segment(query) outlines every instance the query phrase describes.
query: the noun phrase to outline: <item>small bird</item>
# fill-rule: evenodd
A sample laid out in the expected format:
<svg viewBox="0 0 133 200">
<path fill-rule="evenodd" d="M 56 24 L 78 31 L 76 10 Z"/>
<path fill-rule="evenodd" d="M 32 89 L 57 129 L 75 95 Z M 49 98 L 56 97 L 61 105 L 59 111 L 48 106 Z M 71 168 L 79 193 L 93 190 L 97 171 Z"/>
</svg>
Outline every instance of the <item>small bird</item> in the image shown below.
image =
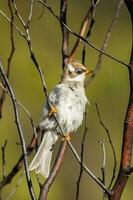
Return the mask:
<svg viewBox="0 0 133 200">
<path fill-rule="evenodd" d="M 84 82 L 86 75 L 92 72 L 92 71 L 88 69 L 78 61 L 73 61 L 65 66 L 61 77 L 61 81 L 55 86 L 51 92 L 48 97 L 49 101 L 52 106 L 50 110 L 48 103 L 46 102 L 43 108 L 40 122 L 39 126 L 39 130 L 41 130 L 44 134 L 43 138 L 38 150 L 29 167 L 29 170 L 35 170 L 36 174 L 40 174 L 46 178 L 49 176 L 50 170 L 50 166 L 52 155 L 54 145 L 61 134 L 61 131 L 53 115 L 55 112 L 59 123 L 63 130 L 65 134 L 64 139 L 68 140 L 70 139 L 69 135 L 73 132 L 75 132 L 82 122 L 84 113 L 85 111 L 85 107 L 88 101 L 85 94 L 84 86 Z"/>
</svg>

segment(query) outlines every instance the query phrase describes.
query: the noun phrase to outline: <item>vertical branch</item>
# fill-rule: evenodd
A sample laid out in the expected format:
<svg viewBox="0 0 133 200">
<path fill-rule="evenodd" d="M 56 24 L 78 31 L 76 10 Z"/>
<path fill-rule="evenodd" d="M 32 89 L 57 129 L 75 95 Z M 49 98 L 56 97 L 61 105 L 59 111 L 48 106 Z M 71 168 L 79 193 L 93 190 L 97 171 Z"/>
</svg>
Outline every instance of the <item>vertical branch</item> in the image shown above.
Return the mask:
<svg viewBox="0 0 133 200">
<path fill-rule="evenodd" d="M 1 147 L 2 153 L 2 178 L 4 181 L 5 177 L 5 168 L 6 162 L 5 153 L 7 142 L 7 140 L 5 140 L 5 142 L 3 146 Z"/>
<path fill-rule="evenodd" d="M 126 114 L 124 123 L 123 138 L 122 146 L 121 159 L 120 167 L 118 176 L 112 190 L 112 195 L 108 197 L 110 198 L 108 199 L 115 200 L 119 200 L 125 187 L 129 177 L 128 171 L 130 171 L 131 165 L 132 150 L 133 142 L 133 43 L 132 43 L 132 47 L 130 61 L 130 65 L 128 69 L 129 74 L 130 92 L 129 101 Z M 129 0 L 125 0 L 125 3 L 127 7 L 131 17 L 132 27 L 132 40 L 133 42 L 133 1 Z"/>
<path fill-rule="evenodd" d="M 7 76 L 9 79 L 11 65 L 11 61 L 13 57 L 15 49 L 14 41 L 13 28 L 14 16 L 11 5 L 11 0 L 8 0 L 8 5 L 11 17 L 10 30 L 10 37 L 11 45 L 11 49 L 7 64 Z M 2 112 L 3 104 L 5 100 L 5 96 L 6 94 L 4 90 L 3 90 L 0 97 L 0 119 L 2 116 Z"/>
<path fill-rule="evenodd" d="M 6 76 L 2 66 L 2 64 L 0 61 L 0 73 L 4 81 L 9 92 L 10 93 L 13 105 L 15 117 L 15 120 L 19 135 L 21 143 L 23 155 L 24 157 L 24 163 L 26 175 L 27 182 L 31 198 L 33 199 L 31 200 L 35 200 L 36 199 L 32 185 L 32 184 L 28 168 L 27 153 L 26 148 L 25 141 L 22 129 L 19 115 L 18 108 L 16 100 L 16 98 L 9 82 Z"/>
<path fill-rule="evenodd" d="M 86 136 L 88 132 L 87 121 L 87 110 L 85 113 L 85 126 L 83 136 L 81 143 L 81 156 L 80 171 L 79 176 L 77 182 L 76 198 L 76 200 L 78 200 L 79 199 L 80 185 L 83 172 L 84 168 L 83 170 L 84 155 L 84 148 Z"/>
<path fill-rule="evenodd" d="M 62 64 L 62 68 L 64 68 L 64 67 L 68 62 L 68 53 L 69 37 L 69 33 L 65 26 L 61 23 L 60 22 L 62 33 L 62 58 L 63 62 Z M 61 0 L 60 11 L 60 19 L 63 23 L 67 24 L 67 18 L 66 20 L 67 16 L 67 0 Z"/>
</svg>

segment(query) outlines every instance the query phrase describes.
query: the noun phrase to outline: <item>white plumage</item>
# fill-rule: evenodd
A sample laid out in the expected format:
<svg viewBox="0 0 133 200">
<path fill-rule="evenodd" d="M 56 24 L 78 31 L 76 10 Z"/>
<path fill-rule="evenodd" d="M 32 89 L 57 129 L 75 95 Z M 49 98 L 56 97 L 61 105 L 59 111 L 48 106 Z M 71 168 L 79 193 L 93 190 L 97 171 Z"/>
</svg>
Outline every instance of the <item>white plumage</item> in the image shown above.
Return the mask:
<svg viewBox="0 0 133 200">
<path fill-rule="evenodd" d="M 61 82 L 55 86 L 55 87 L 51 92 L 49 96 L 49 100 L 51 104 L 55 107 L 56 107 L 57 113 L 56 113 L 59 123 L 63 129 L 64 133 L 69 134 L 75 131 L 81 124 L 83 119 L 83 115 L 85 110 L 85 106 L 88 101 L 85 95 L 84 87 L 84 83 L 85 75 L 88 71 L 83 65 L 76 61 L 75 61 L 70 64 L 67 65 L 64 70 L 62 77 Z M 52 149 L 53 146 L 56 142 L 60 134 L 60 130 L 53 116 L 48 115 L 50 111 L 48 106 L 46 102 L 42 111 L 42 114 L 39 126 L 39 130 L 43 130 L 44 134 L 44 136 L 37 152 L 29 167 L 29 170 L 36 170 L 34 171 L 38 174 L 42 174 L 46 179 L 49 175 L 50 171 L 50 166 L 53 148 Z"/>
</svg>

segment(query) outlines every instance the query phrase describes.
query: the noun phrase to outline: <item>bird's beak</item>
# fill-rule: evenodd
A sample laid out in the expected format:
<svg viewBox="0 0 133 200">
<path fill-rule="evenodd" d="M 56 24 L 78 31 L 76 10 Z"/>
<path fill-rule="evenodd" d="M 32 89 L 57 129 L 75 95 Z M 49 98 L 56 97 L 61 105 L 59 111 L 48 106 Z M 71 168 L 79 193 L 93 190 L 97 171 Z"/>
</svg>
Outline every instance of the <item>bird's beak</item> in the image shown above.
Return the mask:
<svg viewBox="0 0 133 200">
<path fill-rule="evenodd" d="M 85 75 L 89 75 L 89 74 L 93 73 L 93 70 L 90 69 L 86 69 L 85 74 Z"/>
</svg>

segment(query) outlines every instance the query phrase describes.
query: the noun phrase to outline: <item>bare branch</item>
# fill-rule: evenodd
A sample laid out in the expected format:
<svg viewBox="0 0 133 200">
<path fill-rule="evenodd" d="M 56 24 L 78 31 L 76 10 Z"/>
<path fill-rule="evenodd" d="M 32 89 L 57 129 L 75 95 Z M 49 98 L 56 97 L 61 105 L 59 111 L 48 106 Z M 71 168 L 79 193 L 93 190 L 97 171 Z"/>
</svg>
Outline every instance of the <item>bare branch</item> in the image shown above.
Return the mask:
<svg viewBox="0 0 133 200">
<path fill-rule="evenodd" d="M 2 180 L 4 180 L 6 175 L 5 172 L 6 161 L 5 152 L 7 144 L 7 140 L 5 140 L 5 142 L 3 146 L 1 147 L 2 153 Z"/>
<path fill-rule="evenodd" d="M 3 13 L 0 9 L 0 14 L 9 22 L 10 22 L 19 34 L 24 38 L 26 37 L 24 33 L 21 31 L 17 25 L 13 23 L 7 15 L 4 14 L 6 13 Z"/>
<path fill-rule="evenodd" d="M 106 49 L 108 45 L 111 38 L 111 35 L 115 26 L 117 23 L 120 12 L 120 10 L 123 4 L 123 0 L 119 0 L 117 5 L 116 8 L 114 15 L 110 24 L 107 31 L 102 45 L 101 50 L 105 52 Z M 103 56 L 102 52 L 100 52 L 97 63 L 94 70 L 93 71 L 93 72 L 89 78 L 90 79 L 86 80 L 85 85 L 86 88 L 92 81 L 95 77 L 98 71 L 100 70 L 103 57 Z"/>
<path fill-rule="evenodd" d="M 107 53 L 103 51 L 99 48 L 95 46 L 95 45 L 88 41 L 84 38 L 70 29 L 66 24 L 62 22 L 58 16 L 54 13 L 50 6 L 47 5 L 47 4 L 40 0 L 38 0 L 38 2 L 44 5 L 45 5 L 45 6 L 55 18 L 63 24 L 63 25 L 70 33 L 78 38 L 79 38 L 88 45 L 99 52 L 100 52 L 107 57 L 123 65 L 127 67 L 129 67 L 129 65 L 122 61 Z"/>
<path fill-rule="evenodd" d="M 15 49 L 14 40 L 13 28 L 14 16 L 11 5 L 11 0 L 8 0 L 8 5 L 11 17 L 10 30 L 10 34 L 11 48 L 10 54 L 8 59 L 7 68 L 7 77 L 9 78 L 10 73 L 11 63 L 14 53 Z M 2 112 L 3 104 L 5 100 L 5 91 L 3 90 L 0 97 L 0 119 L 2 116 Z"/>
<path fill-rule="evenodd" d="M 62 68 L 64 68 L 64 67 L 68 62 L 68 47 L 69 43 L 68 45 L 69 39 L 68 41 L 69 37 L 69 33 L 67 29 L 66 30 L 66 26 L 65 28 L 61 22 L 60 25 L 61 23 L 62 37 L 62 58 L 63 62 L 62 64 Z M 67 0 L 61 0 L 60 11 L 60 18 L 63 23 L 67 24 L 67 18 L 66 20 L 67 14 Z"/>
<path fill-rule="evenodd" d="M 27 23 L 27 27 L 28 25 L 29 27 L 30 23 L 33 13 L 33 8 L 34 0 L 31 0 L 30 7 L 30 11 Z"/>
<path fill-rule="evenodd" d="M 36 199 L 33 189 L 31 180 L 30 175 L 28 169 L 27 153 L 25 143 L 24 137 L 22 129 L 19 115 L 18 108 L 16 101 L 16 98 L 9 82 L 6 76 L 2 66 L 2 64 L 0 61 L 0 72 L 2 77 L 11 96 L 12 101 L 14 110 L 15 118 L 15 120 L 18 131 L 21 143 L 23 155 L 24 157 L 24 163 L 26 175 L 27 182 L 30 194 L 32 199 L 34 200 Z"/>
<path fill-rule="evenodd" d="M 88 132 L 87 121 L 87 110 L 85 113 L 85 124 L 83 136 L 81 143 L 81 160 L 80 169 L 79 176 L 77 182 L 76 198 L 76 200 L 78 200 L 79 199 L 80 185 L 83 172 L 83 168 L 84 156 L 84 149 L 86 136 Z"/>
<path fill-rule="evenodd" d="M 99 104 L 95 103 L 96 109 L 100 123 L 101 125 L 104 129 L 107 135 L 110 145 L 112 149 L 113 156 L 114 160 L 114 164 L 112 177 L 110 182 L 109 187 L 110 188 L 114 180 L 116 173 L 116 164 L 117 166 L 116 156 L 115 149 L 110 135 L 109 131 L 104 124 L 101 118 L 99 110 L 98 105 Z"/>
<path fill-rule="evenodd" d="M 94 14 L 96 6 L 99 4 L 100 0 L 95 0 L 97 1 L 93 1 L 92 0 L 91 5 L 86 14 L 81 25 L 79 35 L 82 37 L 84 37 L 86 31 L 88 27 L 90 27 L 92 28 L 92 25 L 94 21 Z M 73 60 L 74 56 L 78 49 L 79 45 L 82 40 L 82 39 L 78 37 L 76 42 L 69 56 L 69 62 L 71 62 Z M 91 29 L 89 28 L 89 32 L 88 30 L 89 33 L 87 35 L 90 33 Z"/>
<path fill-rule="evenodd" d="M 101 169 L 102 173 L 102 181 L 105 185 L 105 170 L 106 160 L 106 156 L 105 145 L 103 141 L 101 140 L 98 141 L 98 142 L 101 146 L 103 154 L 103 160 Z"/>
</svg>

